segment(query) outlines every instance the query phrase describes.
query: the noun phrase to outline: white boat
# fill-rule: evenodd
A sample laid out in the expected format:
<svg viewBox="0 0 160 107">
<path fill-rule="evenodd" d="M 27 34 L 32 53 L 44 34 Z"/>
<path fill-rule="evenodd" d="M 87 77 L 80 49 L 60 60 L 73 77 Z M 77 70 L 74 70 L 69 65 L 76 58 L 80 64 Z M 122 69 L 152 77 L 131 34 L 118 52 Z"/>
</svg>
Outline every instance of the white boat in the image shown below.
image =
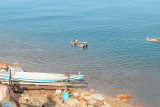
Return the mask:
<svg viewBox="0 0 160 107">
<path fill-rule="evenodd" d="M 70 74 L 70 76 L 66 75 L 68 74 L 64 74 L 48 73 L 32 72 L 18 72 L 13 68 L 11 71 L 11 73 L 9 72 L 0 71 L 0 80 L 7 80 L 11 79 L 11 81 L 22 81 L 37 82 L 51 82 L 60 81 L 64 81 L 69 79 L 70 80 L 80 79 L 84 77 L 84 75 L 76 75 Z"/>
<path fill-rule="evenodd" d="M 31 72 L 12 72 L 11 75 L 11 80 L 14 81 L 23 81 L 38 82 L 50 82 L 59 81 L 63 81 L 68 79 L 68 75 L 64 74 L 47 73 Z M 0 72 L 0 79 L 2 79 L 9 80 L 10 76 L 10 72 Z M 69 77 L 69 80 L 80 79 L 84 77 L 83 75 L 72 75 L 72 73 Z"/>
</svg>

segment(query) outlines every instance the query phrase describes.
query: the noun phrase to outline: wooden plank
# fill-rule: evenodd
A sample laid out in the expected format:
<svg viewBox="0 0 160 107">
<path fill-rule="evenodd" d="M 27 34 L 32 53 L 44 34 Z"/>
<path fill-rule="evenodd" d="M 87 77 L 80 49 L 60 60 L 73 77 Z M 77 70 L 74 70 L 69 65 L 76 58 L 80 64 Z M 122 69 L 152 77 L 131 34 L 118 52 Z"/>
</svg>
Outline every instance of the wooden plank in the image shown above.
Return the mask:
<svg viewBox="0 0 160 107">
<path fill-rule="evenodd" d="M 85 86 L 88 84 L 82 83 L 74 83 L 70 82 L 72 83 L 68 82 L 69 83 L 61 82 L 47 83 L 40 83 L 26 82 L 21 81 L 23 82 L 19 81 L 20 82 L 13 82 L 12 80 L 11 84 L 15 84 L 24 85 L 41 85 L 54 86 L 65 86 L 63 85 L 70 86 Z M 3 81 L 0 83 L 7 84 L 8 84 L 8 81 Z"/>
<path fill-rule="evenodd" d="M 66 89 L 66 87 L 64 86 L 26 86 L 20 85 L 17 87 L 27 90 L 32 90 L 45 89 L 49 89 L 47 90 L 54 89 Z"/>
<path fill-rule="evenodd" d="M 14 81 L 16 82 L 12 81 L 11 84 L 19 84 L 32 85 L 50 85 L 61 86 L 65 84 L 66 83 L 61 82 L 49 83 L 42 83 L 44 82 L 41 83 L 37 82 L 39 83 L 33 82 L 28 82 L 18 81 L 20 82 Z M 6 84 L 9 82 L 5 81 L 0 82 Z"/>
<path fill-rule="evenodd" d="M 75 84 L 69 83 L 65 85 L 68 86 L 87 86 L 87 84 L 86 83 L 80 84 Z"/>
</svg>

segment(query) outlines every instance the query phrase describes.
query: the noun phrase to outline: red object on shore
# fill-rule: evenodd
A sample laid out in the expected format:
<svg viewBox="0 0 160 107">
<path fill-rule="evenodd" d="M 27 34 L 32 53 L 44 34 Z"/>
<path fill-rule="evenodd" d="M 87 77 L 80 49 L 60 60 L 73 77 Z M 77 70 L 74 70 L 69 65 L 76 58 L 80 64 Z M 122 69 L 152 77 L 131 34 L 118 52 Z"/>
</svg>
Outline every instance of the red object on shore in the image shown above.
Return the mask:
<svg viewBox="0 0 160 107">
<path fill-rule="evenodd" d="M 132 96 L 128 94 L 118 94 L 117 97 L 120 98 L 132 98 Z"/>
<path fill-rule="evenodd" d="M 3 66 L 8 66 L 8 64 L 7 63 L 3 63 Z"/>
</svg>

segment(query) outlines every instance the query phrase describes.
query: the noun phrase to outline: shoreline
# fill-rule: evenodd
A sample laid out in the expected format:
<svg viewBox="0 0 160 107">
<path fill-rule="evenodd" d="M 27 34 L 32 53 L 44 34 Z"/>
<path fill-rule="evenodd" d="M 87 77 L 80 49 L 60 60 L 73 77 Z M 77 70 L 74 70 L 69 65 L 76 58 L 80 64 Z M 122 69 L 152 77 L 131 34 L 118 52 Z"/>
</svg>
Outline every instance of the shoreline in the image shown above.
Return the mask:
<svg viewBox="0 0 160 107">
<path fill-rule="evenodd" d="M 71 95 L 68 99 L 63 102 L 62 99 L 62 91 L 50 90 L 28 90 L 23 92 L 22 94 L 18 93 L 17 93 L 19 100 L 20 104 L 21 102 L 21 107 L 29 107 L 27 106 L 34 107 L 70 107 L 140 107 L 136 104 L 137 105 L 128 104 L 126 98 L 115 98 L 108 96 L 107 96 L 103 94 L 97 94 L 93 89 L 87 90 L 76 88 L 69 88 L 69 91 Z M 76 94 L 78 95 L 75 95 Z"/>
</svg>

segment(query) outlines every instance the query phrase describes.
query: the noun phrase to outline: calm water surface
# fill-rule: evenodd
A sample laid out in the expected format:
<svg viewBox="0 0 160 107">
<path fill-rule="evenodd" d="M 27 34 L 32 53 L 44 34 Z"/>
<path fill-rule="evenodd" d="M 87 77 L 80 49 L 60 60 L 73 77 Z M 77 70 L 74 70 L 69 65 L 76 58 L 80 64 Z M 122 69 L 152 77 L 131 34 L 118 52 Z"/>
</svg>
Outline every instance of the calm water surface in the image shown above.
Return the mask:
<svg viewBox="0 0 160 107">
<path fill-rule="evenodd" d="M 41 72 L 70 73 L 78 74 L 79 71 L 85 75 L 85 79 L 88 83 L 88 88 L 94 88 L 95 90 L 115 96 L 119 93 L 127 93 L 132 95 L 135 97 L 129 102 L 133 104 L 139 103 L 143 106 L 147 107 L 156 107 L 160 106 L 160 43 L 150 42 L 145 41 L 146 35 L 154 39 L 160 35 L 160 0 L 75 0 L 23 0 L 4 0 L 0 2 L 0 44 L 1 48 L 0 55 L 0 60 L 12 63 L 19 62 L 24 69 L 29 72 L 34 72 L 32 71 Z M 79 47 L 71 47 L 70 43 L 76 36 L 81 41 L 87 41 L 89 46 L 86 51 Z"/>
</svg>

